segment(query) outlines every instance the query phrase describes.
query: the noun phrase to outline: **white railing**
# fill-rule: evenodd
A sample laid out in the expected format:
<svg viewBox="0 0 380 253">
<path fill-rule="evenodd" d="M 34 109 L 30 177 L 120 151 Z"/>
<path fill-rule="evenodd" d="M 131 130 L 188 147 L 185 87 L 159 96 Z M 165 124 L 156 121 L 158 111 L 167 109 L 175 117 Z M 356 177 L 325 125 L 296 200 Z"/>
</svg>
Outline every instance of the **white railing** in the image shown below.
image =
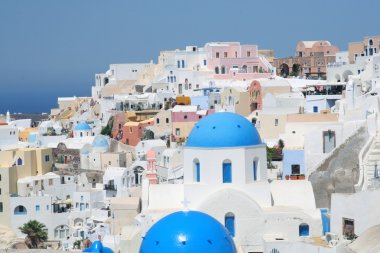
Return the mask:
<svg viewBox="0 0 380 253">
<path fill-rule="evenodd" d="M 366 144 L 364 145 L 359 154 L 359 178 L 357 184 L 354 185 L 356 191 L 362 190 L 366 188 L 367 174 L 365 163 L 365 159 L 368 153 L 371 148 L 374 141 L 376 137 L 376 135 L 375 135 L 371 137 L 370 137 Z"/>
<path fill-rule="evenodd" d="M 274 68 L 266 58 L 262 56 L 260 56 L 260 59 L 264 65 L 268 68 L 269 72 L 272 72 Z"/>
</svg>

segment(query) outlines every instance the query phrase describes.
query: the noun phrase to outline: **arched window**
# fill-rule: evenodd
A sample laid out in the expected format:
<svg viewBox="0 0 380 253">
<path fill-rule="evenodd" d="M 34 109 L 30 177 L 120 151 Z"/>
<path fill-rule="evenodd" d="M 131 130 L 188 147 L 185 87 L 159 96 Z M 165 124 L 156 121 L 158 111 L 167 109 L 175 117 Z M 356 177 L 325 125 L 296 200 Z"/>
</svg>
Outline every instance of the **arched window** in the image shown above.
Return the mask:
<svg viewBox="0 0 380 253">
<path fill-rule="evenodd" d="M 230 233 L 233 238 L 235 235 L 235 215 L 232 213 L 230 212 L 225 215 L 225 226 L 226 228 Z"/>
<path fill-rule="evenodd" d="M 223 163 L 223 183 L 232 183 L 232 164 L 230 160 L 224 160 Z"/>
<path fill-rule="evenodd" d="M 257 173 L 258 161 L 256 158 L 253 162 L 253 181 L 257 181 L 258 175 Z"/>
<path fill-rule="evenodd" d="M 196 182 L 200 182 L 200 163 L 198 159 L 194 159 L 193 163 L 194 171 L 194 181 Z"/>
<path fill-rule="evenodd" d="M 221 74 L 225 74 L 226 73 L 226 69 L 225 66 L 222 66 L 221 69 Z"/>
<path fill-rule="evenodd" d="M 18 158 L 17 163 L 18 166 L 21 166 L 23 162 L 21 158 Z"/>
<path fill-rule="evenodd" d="M 80 137 L 83 137 L 83 133 L 81 131 L 80 133 Z"/>
<path fill-rule="evenodd" d="M 280 253 L 280 251 L 278 249 L 274 248 L 269 252 L 272 253 Z"/>
<path fill-rule="evenodd" d="M 185 68 L 185 62 L 186 61 L 182 60 L 182 68 Z"/>
<path fill-rule="evenodd" d="M 159 118 L 157 118 L 156 121 L 157 124 L 161 123 L 160 122 Z"/>
<path fill-rule="evenodd" d="M 17 215 L 25 215 L 27 214 L 27 210 L 24 206 L 21 205 L 17 206 L 14 210 L 14 214 Z"/>
<path fill-rule="evenodd" d="M 373 46 L 373 40 L 371 38 L 369 41 L 369 46 Z"/>
<path fill-rule="evenodd" d="M 173 83 L 173 76 L 170 77 L 170 82 Z"/>
<path fill-rule="evenodd" d="M 215 67 L 215 74 L 219 74 L 219 67 Z"/>
<path fill-rule="evenodd" d="M 309 236 L 309 225 L 305 223 L 303 223 L 299 225 L 299 236 Z"/>
<path fill-rule="evenodd" d="M 166 118 L 166 123 L 169 123 L 169 118 Z"/>
<path fill-rule="evenodd" d="M 67 225 L 61 225 L 57 227 L 56 226 L 54 233 L 55 240 L 56 239 L 66 239 L 69 235 L 69 229 Z"/>
<path fill-rule="evenodd" d="M 243 65 L 242 67 L 242 71 L 243 73 L 247 73 L 247 65 Z"/>
</svg>

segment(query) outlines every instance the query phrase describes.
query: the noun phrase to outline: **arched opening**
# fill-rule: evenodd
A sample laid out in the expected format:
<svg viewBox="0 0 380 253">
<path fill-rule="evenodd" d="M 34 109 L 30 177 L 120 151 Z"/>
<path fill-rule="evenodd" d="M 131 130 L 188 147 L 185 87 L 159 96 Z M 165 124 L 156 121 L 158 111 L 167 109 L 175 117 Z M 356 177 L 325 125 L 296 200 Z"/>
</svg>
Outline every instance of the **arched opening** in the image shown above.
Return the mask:
<svg viewBox="0 0 380 253">
<path fill-rule="evenodd" d="M 243 73 L 247 73 L 247 65 L 243 65 L 242 67 L 242 71 Z"/>
<path fill-rule="evenodd" d="M 65 238 L 69 237 L 69 227 L 66 225 L 61 225 L 57 227 L 56 227 L 54 231 L 54 235 L 55 239 L 67 239 Z"/>
<path fill-rule="evenodd" d="M 194 178 L 195 183 L 196 182 L 200 182 L 200 163 L 198 159 L 194 159 L 193 162 L 194 173 L 193 171 Z"/>
<path fill-rule="evenodd" d="M 215 67 L 215 74 L 219 74 L 219 67 Z"/>
<path fill-rule="evenodd" d="M 349 78 L 350 75 L 354 75 L 353 74 L 350 70 L 347 70 L 343 72 L 342 77 L 342 78 L 344 82 L 348 82 Z"/>
<path fill-rule="evenodd" d="M 83 225 L 83 219 L 79 218 L 75 218 L 77 219 L 74 219 L 74 227 L 82 227 Z"/>
<path fill-rule="evenodd" d="M 225 74 L 226 73 L 226 69 L 225 66 L 222 66 L 221 69 L 221 74 Z"/>
<path fill-rule="evenodd" d="M 335 77 L 336 82 L 340 82 L 341 80 L 341 78 L 339 74 L 336 74 Z"/>
<path fill-rule="evenodd" d="M 369 41 L 369 46 L 373 46 L 373 40 L 371 38 Z"/>
<path fill-rule="evenodd" d="M 230 160 L 225 160 L 224 159 L 222 168 L 223 170 L 223 183 L 232 183 L 232 164 Z"/>
<path fill-rule="evenodd" d="M 18 166 L 21 166 L 23 162 L 21 158 L 18 158 L 17 163 Z"/>
<path fill-rule="evenodd" d="M 105 85 L 109 83 L 109 79 L 108 78 L 104 78 L 104 85 Z"/>
<path fill-rule="evenodd" d="M 300 64 L 295 64 L 297 63 L 293 64 L 292 69 L 292 75 L 295 76 L 299 76 L 300 72 L 301 69 Z"/>
<path fill-rule="evenodd" d="M 258 118 L 252 118 L 252 120 L 251 121 L 253 125 L 256 125 L 257 119 Z"/>
<path fill-rule="evenodd" d="M 286 77 L 289 76 L 289 66 L 285 63 L 284 63 L 280 65 L 280 74 L 282 77 Z"/>
<path fill-rule="evenodd" d="M 230 233 L 233 238 L 235 235 L 235 215 L 232 213 L 230 212 L 225 215 L 225 226 L 226 228 Z"/>
<path fill-rule="evenodd" d="M 309 236 L 309 225 L 305 223 L 303 223 L 299 225 L 299 236 Z"/>
<path fill-rule="evenodd" d="M 14 210 L 14 214 L 17 215 L 25 215 L 27 214 L 27 210 L 24 206 L 21 205 L 17 206 Z"/>
</svg>

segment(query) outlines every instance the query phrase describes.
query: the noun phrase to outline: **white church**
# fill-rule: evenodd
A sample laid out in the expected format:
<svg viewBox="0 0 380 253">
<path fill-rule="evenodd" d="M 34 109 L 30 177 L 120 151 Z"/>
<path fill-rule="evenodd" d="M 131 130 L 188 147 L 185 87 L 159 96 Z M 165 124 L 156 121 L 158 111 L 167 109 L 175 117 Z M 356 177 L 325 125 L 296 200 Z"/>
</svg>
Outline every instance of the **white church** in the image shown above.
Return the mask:
<svg viewBox="0 0 380 253">
<path fill-rule="evenodd" d="M 224 112 L 210 115 L 199 121 L 194 127 L 188 138 L 184 151 L 184 184 L 150 184 L 146 179 L 142 191 L 142 211 L 138 218 L 137 228 L 128 228 L 134 231 L 135 236 L 130 236 L 126 243 L 126 252 L 135 252 L 151 226 L 164 217 L 179 210 L 187 210 L 198 211 L 208 214 L 217 220 L 228 229 L 234 240 L 238 252 L 276 252 L 275 246 L 277 242 L 286 242 L 290 243 L 303 241 L 305 237 L 319 237 L 323 234 L 320 210 L 316 208 L 312 185 L 307 181 L 278 181 L 268 182 L 267 173 L 266 144 L 262 143 L 259 135 L 254 125 L 245 118 L 237 114 Z M 134 233 L 131 231 L 126 234 Z"/>
</svg>

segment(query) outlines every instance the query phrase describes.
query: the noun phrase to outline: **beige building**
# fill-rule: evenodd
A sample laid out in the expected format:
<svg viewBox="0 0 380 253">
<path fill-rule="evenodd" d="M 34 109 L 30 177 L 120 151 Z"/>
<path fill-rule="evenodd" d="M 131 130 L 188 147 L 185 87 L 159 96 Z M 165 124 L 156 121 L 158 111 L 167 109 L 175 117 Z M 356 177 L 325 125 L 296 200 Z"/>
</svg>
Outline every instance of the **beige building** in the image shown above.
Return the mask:
<svg viewBox="0 0 380 253">
<path fill-rule="evenodd" d="M 160 110 L 160 112 L 155 116 L 155 120 L 154 125 L 150 127 L 151 129 L 154 133 L 156 138 L 162 136 L 166 136 L 171 134 L 172 132 L 172 122 L 171 111 L 169 110 Z"/>
<path fill-rule="evenodd" d="M 107 152 L 101 154 L 102 168 L 102 170 L 106 170 L 109 167 L 127 167 L 127 153 L 123 152 Z"/>
<path fill-rule="evenodd" d="M 53 161 L 52 156 L 52 149 L 44 148 L 45 149 L 37 148 L 36 149 L 31 148 L 27 149 L 18 149 L 14 150 L 0 151 L 0 224 L 10 227 L 10 194 L 17 194 L 17 180 L 26 177 L 46 174 L 52 170 Z"/>
<path fill-rule="evenodd" d="M 227 111 L 234 112 L 243 116 L 247 116 L 251 113 L 250 106 L 250 94 L 247 90 L 247 89 L 240 87 L 231 87 L 224 89 L 224 90 L 221 94 L 221 108 L 219 109 L 224 109 Z"/>
<path fill-rule="evenodd" d="M 349 57 L 349 61 L 351 64 L 355 63 L 357 57 L 364 56 L 371 56 L 380 52 L 380 36 L 375 36 L 371 37 L 365 37 L 362 41 L 349 43 L 348 48 Z"/>
</svg>

